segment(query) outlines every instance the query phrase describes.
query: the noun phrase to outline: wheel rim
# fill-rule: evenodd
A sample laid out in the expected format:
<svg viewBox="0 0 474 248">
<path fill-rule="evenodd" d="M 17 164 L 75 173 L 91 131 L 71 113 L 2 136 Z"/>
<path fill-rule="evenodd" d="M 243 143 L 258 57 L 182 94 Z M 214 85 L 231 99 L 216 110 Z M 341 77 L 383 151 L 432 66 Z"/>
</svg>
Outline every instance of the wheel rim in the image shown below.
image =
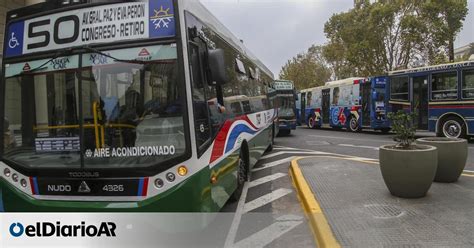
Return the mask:
<svg viewBox="0 0 474 248">
<path fill-rule="evenodd" d="M 351 118 L 350 123 L 350 127 L 351 131 L 355 131 L 353 132 L 357 131 L 358 127 L 358 124 L 356 119 L 355 118 Z"/>
<path fill-rule="evenodd" d="M 461 134 L 462 130 L 461 124 L 458 122 L 454 120 L 450 120 L 446 122 L 445 122 L 443 126 L 443 132 L 446 137 L 453 138 L 459 138 Z"/>
</svg>

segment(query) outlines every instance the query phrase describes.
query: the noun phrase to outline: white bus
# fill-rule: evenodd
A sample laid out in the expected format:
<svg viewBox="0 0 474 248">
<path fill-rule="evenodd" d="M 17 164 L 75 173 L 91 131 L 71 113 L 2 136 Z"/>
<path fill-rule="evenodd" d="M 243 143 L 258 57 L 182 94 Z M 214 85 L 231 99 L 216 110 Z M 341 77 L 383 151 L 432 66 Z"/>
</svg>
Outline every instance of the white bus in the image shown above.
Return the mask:
<svg viewBox="0 0 474 248">
<path fill-rule="evenodd" d="M 8 12 L 6 23 L 0 113 L 3 119 L 4 141 L 0 148 L 0 209 L 7 211 L 218 211 L 231 197 L 237 198 L 249 172 L 264 151 L 272 146 L 276 113 L 267 100 L 253 106 L 254 101 L 240 102 L 241 112 L 231 107 L 233 98 L 266 99 L 269 85 L 273 80 L 273 74 L 197 0 L 174 0 L 114 1 L 98 0 L 94 1 L 50 1 Z"/>
</svg>

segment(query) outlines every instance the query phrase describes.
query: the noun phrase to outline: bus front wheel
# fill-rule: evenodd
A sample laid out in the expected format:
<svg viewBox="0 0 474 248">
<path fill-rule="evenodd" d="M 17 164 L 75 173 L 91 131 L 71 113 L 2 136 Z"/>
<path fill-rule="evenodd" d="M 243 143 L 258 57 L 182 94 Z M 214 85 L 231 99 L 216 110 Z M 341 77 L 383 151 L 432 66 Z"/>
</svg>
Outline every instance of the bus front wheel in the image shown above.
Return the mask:
<svg viewBox="0 0 474 248">
<path fill-rule="evenodd" d="M 266 152 L 271 152 L 273 149 L 274 141 L 275 133 L 274 129 L 275 129 L 273 125 L 272 128 L 270 131 L 270 143 L 266 150 Z"/>
<path fill-rule="evenodd" d="M 238 162 L 237 181 L 237 187 L 236 189 L 231 196 L 231 200 L 235 202 L 239 200 L 241 195 L 243 191 L 243 187 L 245 183 L 248 179 L 248 160 L 247 160 L 244 152 L 243 151 L 244 147 L 241 147 L 241 149 Z"/>
<path fill-rule="evenodd" d="M 467 134 L 466 127 L 464 123 L 460 118 L 453 116 L 446 118 L 441 125 L 441 133 L 444 137 L 451 138 L 466 138 Z"/>
</svg>

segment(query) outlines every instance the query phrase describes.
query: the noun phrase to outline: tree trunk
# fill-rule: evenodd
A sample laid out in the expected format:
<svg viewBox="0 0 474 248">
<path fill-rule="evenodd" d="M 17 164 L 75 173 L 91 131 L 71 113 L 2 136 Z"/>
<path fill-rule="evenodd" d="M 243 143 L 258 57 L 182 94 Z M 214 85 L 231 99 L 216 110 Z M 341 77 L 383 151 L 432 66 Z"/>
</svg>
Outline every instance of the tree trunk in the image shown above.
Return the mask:
<svg viewBox="0 0 474 248">
<path fill-rule="evenodd" d="M 451 36 L 449 39 L 449 48 L 448 46 L 449 60 L 450 62 L 454 62 L 454 36 Z"/>
</svg>

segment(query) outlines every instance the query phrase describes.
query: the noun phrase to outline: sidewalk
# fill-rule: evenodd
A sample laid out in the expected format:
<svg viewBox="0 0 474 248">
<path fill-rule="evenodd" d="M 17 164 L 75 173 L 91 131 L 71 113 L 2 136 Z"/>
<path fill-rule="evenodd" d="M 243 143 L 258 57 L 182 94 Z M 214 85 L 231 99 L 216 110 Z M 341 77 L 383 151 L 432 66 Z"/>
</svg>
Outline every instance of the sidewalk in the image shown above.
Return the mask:
<svg viewBox="0 0 474 248">
<path fill-rule="evenodd" d="M 316 210 L 320 207 L 322 219 L 306 208 L 309 218 L 316 217 L 314 228 L 319 246 L 330 244 L 332 239 L 342 247 L 474 247 L 474 176 L 464 173 L 458 182 L 449 184 L 433 183 L 426 197 L 418 199 L 405 199 L 392 196 L 384 184 L 377 162 L 347 158 L 329 157 L 303 158 L 292 162 L 291 173 L 302 202 L 313 196 L 315 201 L 312 208 Z M 302 193 L 300 185 L 306 183 L 310 191 L 310 195 Z M 331 228 L 323 229 L 326 224 Z M 302 175 L 298 179 L 298 170 Z"/>
</svg>

